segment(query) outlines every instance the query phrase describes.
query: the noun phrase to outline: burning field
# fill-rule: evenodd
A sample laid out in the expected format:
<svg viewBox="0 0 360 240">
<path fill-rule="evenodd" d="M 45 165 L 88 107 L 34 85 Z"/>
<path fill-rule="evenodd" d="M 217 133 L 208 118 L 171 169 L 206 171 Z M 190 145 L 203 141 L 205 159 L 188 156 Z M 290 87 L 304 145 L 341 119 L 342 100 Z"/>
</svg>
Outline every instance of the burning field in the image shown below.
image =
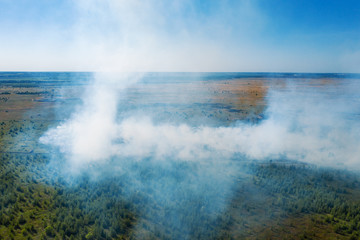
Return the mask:
<svg viewBox="0 0 360 240">
<path fill-rule="evenodd" d="M 359 235 L 358 211 L 360 190 L 359 178 L 360 108 L 358 75 L 269 73 L 154 73 L 138 74 L 70 73 L 12 73 L 0 73 L 1 161 L 0 236 L 5 239 L 45 239 L 49 238 L 76 239 L 295 239 L 357 239 Z"/>
<path fill-rule="evenodd" d="M 0 2 L 0 239 L 261 239 L 360 239 L 360 73 L 360 40 L 359 1 L 291 1 L 241 0 L 212 1 L 204 0 L 106 0 L 6 1 Z"/>
</svg>

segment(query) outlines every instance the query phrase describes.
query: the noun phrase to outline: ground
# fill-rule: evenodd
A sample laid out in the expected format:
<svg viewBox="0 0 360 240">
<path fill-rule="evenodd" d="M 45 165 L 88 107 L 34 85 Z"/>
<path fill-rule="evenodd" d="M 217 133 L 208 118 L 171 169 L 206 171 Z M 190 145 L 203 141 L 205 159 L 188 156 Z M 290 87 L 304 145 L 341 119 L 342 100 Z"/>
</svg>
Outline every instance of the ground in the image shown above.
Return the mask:
<svg viewBox="0 0 360 240">
<path fill-rule="evenodd" d="M 172 209 L 164 209 L 152 199 L 152 192 L 135 192 L 130 197 L 123 195 L 128 183 L 123 175 L 106 178 L 99 182 L 91 181 L 85 174 L 78 183 L 71 184 L 59 174 L 55 166 L 49 166 L 51 155 L 48 148 L 38 142 L 39 137 L 50 127 L 69 117 L 73 109 L 81 103 L 81 97 L 87 84 L 92 80 L 92 75 L 87 73 L 70 74 L 66 73 L 0 73 L 0 179 L 1 183 L 0 214 L 0 239 L 144 239 L 166 239 L 187 237 L 193 239 L 358 239 L 360 231 L 360 184 L 358 174 L 346 171 L 322 168 L 306 164 L 278 159 L 262 162 L 243 162 L 243 168 L 247 170 L 237 176 L 233 194 L 227 207 L 218 215 L 197 212 L 197 204 L 202 204 L 203 199 L 195 199 L 190 203 L 177 198 L 173 204 L 184 207 L 183 217 L 192 227 L 186 232 L 168 222 L 159 220 L 155 215 L 172 217 Z M 194 81 L 172 81 L 142 82 L 132 85 L 124 93 L 127 100 L 121 101 L 119 112 L 124 110 L 141 109 L 157 121 L 184 122 L 193 125 L 231 126 L 240 121 L 255 124 L 265 117 L 269 90 L 290 91 L 285 87 L 290 79 L 279 76 L 238 78 L 217 76 L 215 80 L 209 77 Z M 326 77 L 297 77 L 292 80 L 292 85 L 300 92 L 315 88 L 331 96 L 334 85 L 342 84 L 343 79 Z M 154 208 L 144 211 L 144 203 Z M 190 166 L 176 166 L 184 171 Z M 143 176 L 158 174 L 150 171 Z"/>
</svg>

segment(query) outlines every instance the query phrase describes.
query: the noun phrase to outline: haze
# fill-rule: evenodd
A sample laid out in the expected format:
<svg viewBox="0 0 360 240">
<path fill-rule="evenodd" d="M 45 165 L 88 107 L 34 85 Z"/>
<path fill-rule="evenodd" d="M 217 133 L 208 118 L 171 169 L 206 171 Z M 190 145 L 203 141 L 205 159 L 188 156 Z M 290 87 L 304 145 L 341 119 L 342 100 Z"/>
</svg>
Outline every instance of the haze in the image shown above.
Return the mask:
<svg viewBox="0 0 360 240">
<path fill-rule="evenodd" d="M 359 72 L 360 54 L 360 23 L 359 15 L 360 3 L 356 1 L 270 1 L 260 0 L 222 1 L 190 0 L 158 1 L 154 0 L 138 1 L 93 0 L 85 1 L 62 0 L 50 1 L 43 0 L 37 1 L 22 0 L 16 1 L 0 0 L 0 53 L 0 71 L 120 71 L 124 72 L 139 71 L 212 71 L 297 72 Z"/>
</svg>

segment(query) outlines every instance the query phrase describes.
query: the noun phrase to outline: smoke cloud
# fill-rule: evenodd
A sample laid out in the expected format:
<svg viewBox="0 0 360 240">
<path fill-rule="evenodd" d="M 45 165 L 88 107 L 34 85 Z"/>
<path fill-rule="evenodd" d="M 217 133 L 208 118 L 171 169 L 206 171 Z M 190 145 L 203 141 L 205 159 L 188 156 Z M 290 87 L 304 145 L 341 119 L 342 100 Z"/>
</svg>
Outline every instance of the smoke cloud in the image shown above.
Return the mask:
<svg viewBox="0 0 360 240">
<path fill-rule="evenodd" d="M 68 52 L 76 52 L 73 62 L 82 68 L 99 71 L 83 95 L 82 102 L 70 117 L 54 128 L 50 129 L 40 138 L 40 142 L 51 147 L 55 151 L 54 162 L 61 162 L 62 173 L 75 178 L 85 172 L 97 179 L 106 176 L 126 176 L 128 183 L 123 194 L 129 196 L 140 191 L 149 195 L 152 203 L 147 204 L 149 209 L 155 205 L 171 210 L 173 217 L 158 216 L 159 224 L 171 224 L 185 232 L 191 230 L 191 224 L 180 219 L 188 211 L 206 212 L 215 219 L 226 207 L 231 198 L 236 178 L 242 173 L 242 163 L 252 161 L 266 161 L 274 159 L 299 161 L 329 167 L 359 169 L 360 143 L 360 122 L 358 118 L 360 103 L 356 95 L 359 88 L 355 81 L 345 80 L 342 84 L 322 87 L 303 87 L 308 83 L 293 85 L 290 78 L 285 88 L 271 86 L 266 98 L 267 107 L 264 113 L 265 118 L 258 123 L 234 122 L 229 126 L 213 126 L 204 118 L 201 125 L 194 125 L 181 119 L 175 122 L 161 121 L 141 109 L 127 109 L 127 90 L 138 83 L 144 74 L 124 73 L 108 73 L 116 71 L 209 71 L 238 70 L 240 66 L 247 71 L 251 71 L 261 64 L 262 70 L 291 69 L 292 66 L 285 66 L 283 58 L 275 59 L 275 52 L 253 46 L 252 42 L 257 36 L 257 26 L 265 26 L 264 20 L 254 4 L 249 1 L 239 1 L 235 9 L 227 4 L 211 5 L 210 14 L 200 11 L 203 15 L 199 16 L 199 6 L 187 1 L 158 2 L 150 1 L 77 1 L 77 20 L 72 30 L 75 34 Z M 308 57 L 299 53 L 295 64 L 298 69 L 304 69 L 303 64 Z M 179 198 L 189 205 L 177 205 Z M 308 70 L 313 66 L 304 66 Z M 226 24 L 236 21 L 233 25 Z M 287 56 L 286 50 L 282 55 Z"/>
<path fill-rule="evenodd" d="M 140 192 L 148 195 L 149 199 L 143 217 L 162 226 L 169 226 L 185 233 L 191 231 L 191 224 L 202 224 L 188 222 L 181 216 L 206 214 L 213 221 L 228 206 L 236 180 L 244 171 L 247 162 L 276 160 L 299 161 L 326 167 L 348 168 L 354 170 L 359 170 L 360 162 L 360 125 L 358 120 L 360 103 L 356 93 L 360 86 L 354 81 L 346 80 L 340 85 L 320 87 L 311 87 L 309 83 L 294 85 L 290 79 L 285 88 L 270 87 L 267 98 L 268 106 L 264 114 L 265 118 L 257 124 L 251 124 L 239 121 L 229 126 L 220 126 L 216 127 L 207 124 L 205 118 L 202 125 L 193 125 L 180 120 L 175 123 L 155 120 L 141 111 L 136 112 L 124 110 L 119 105 L 128 103 L 126 89 L 137 83 L 143 77 L 138 74 L 126 74 L 118 75 L 98 74 L 83 96 L 83 102 L 72 115 L 58 126 L 49 130 L 40 138 L 40 142 L 49 146 L 56 151 L 53 162 L 61 162 L 62 173 L 74 179 L 85 172 L 96 180 L 110 176 L 125 176 L 128 183 L 125 187 L 124 196 L 131 196 Z M 172 216 L 146 216 L 146 212 L 152 212 L 156 205 L 169 210 Z"/>
<path fill-rule="evenodd" d="M 96 81 L 88 90 L 83 99 L 83 104 L 70 119 L 55 128 L 48 131 L 39 141 L 57 147 L 64 153 L 69 164 L 79 168 L 93 162 L 104 162 L 114 156 L 125 158 L 138 159 L 151 158 L 157 161 L 166 161 L 170 159 L 178 161 L 207 161 L 211 159 L 229 159 L 235 154 L 241 154 L 252 160 L 288 159 L 329 166 L 358 167 L 359 161 L 358 156 L 360 139 L 359 135 L 360 125 L 355 119 L 360 106 L 353 93 L 355 84 L 349 83 L 342 86 L 329 87 L 323 92 L 309 88 L 305 91 L 289 86 L 284 90 L 271 90 L 268 94 L 268 107 L 265 113 L 266 118 L 256 125 L 239 122 L 230 127 L 211 127 L 206 125 L 206 119 L 202 126 L 194 126 L 184 123 L 176 124 L 166 123 L 157 123 L 147 116 L 137 115 L 118 118 L 118 105 L 120 98 L 126 95 L 124 91 L 126 87 L 138 80 L 139 76 L 122 76 L 119 83 L 113 79 Z M 332 93 L 337 92 L 337 97 Z"/>
</svg>

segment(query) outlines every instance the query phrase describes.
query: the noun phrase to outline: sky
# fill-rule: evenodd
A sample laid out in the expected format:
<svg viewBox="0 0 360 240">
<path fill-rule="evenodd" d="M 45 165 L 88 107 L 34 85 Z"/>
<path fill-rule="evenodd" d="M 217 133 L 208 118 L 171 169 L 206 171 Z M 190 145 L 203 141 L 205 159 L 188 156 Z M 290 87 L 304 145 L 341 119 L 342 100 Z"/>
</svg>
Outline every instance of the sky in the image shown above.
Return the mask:
<svg viewBox="0 0 360 240">
<path fill-rule="evenodd" d="M 335 1 L 331 0 L 272 0 L 225 0 L 221 1 L 197 0 L 72 0 L 0 0 L 0 71 L 118 71 L 122 72 L 141 71 L 160 71 L 221 72 L 225 71 L 250 72 L 360 72 L 360 1 L 352 0 Z"/>
</svg>

